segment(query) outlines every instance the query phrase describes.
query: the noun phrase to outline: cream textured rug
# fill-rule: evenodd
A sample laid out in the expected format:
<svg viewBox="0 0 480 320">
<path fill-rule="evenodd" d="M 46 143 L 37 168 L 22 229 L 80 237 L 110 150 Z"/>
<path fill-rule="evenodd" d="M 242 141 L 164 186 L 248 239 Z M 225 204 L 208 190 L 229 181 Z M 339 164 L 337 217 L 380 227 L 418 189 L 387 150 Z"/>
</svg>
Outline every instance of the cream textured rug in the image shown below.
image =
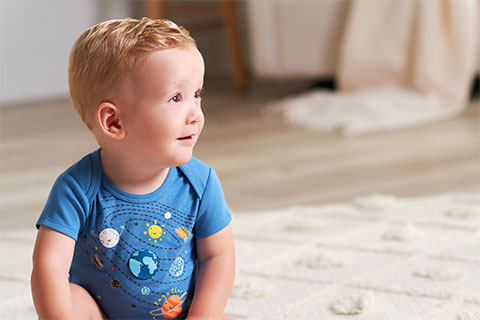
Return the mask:
<svg viewBox="0 0 480 320">
<path fill-rule="evenodd" d="M 384 195 L 375 195 L 355 199 L 351 202 L 318 206 L 303 206 L 271 211 L 235 213 L 233 222 L 237 251 L 237 273 L 236 282 L 226 312 L 238 319 L 347 319 L 351 320 L 364 319 L 387 320 L 396 319 L 467 320 L 480 319 L 480 193 L 456 193 L 424 198 L 402 199 Z M 29 276 L 31 265 L 31 255 L 35 234 L 34 230 L 6 231 L 0 237 L 1 252 L 4 258 L 0 262 L 0 319 L 36 319 L 29 290 Z"/>
</svg>

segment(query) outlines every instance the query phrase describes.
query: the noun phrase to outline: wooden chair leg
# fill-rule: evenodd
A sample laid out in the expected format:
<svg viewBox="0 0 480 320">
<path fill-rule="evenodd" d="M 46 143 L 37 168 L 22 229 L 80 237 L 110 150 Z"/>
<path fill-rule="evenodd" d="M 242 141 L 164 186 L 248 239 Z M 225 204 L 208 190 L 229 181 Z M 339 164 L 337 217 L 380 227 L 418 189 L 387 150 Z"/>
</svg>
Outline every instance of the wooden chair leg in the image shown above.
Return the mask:
<svg viewBox="0 0 480 320">
<path fill-rule="evenodd" d="M 227 40 L 231 57 L 233 77 L 234 84 L 237 90 L 243 91 L 247 88 L 248 84 L 247 76 L 246 72 L 242 42 L 240 35 L 234 2 L 231 0 L 221 0 L 222 17 L 226 30 Z"/>
<path fill-rule="evenodd" d="M 165 10 L 163 1 L 161 0 L 148 0 L 146 4 L 146 12 L 148 17 L 154 19 L 163 18 L 165 14 Z"/>
<path fill-rule="evenodd" d="M 220 0 L 220 13 L 227 37 L 227 43 L 231 58 L 231 71 L 233 74 L 233 84 L 237 90 L 242 91 L 246 89 L 248 85 L 242 42 L 240 35 L 240 31 L 238 27 L 238 22 L 236 14 L 235 5 L 233 0 Z M 148 17 L 156 19 L 165 17 L 167 13 L 165 3 L 163 0 L 147 0 L 146 7 L 146 12 Z"/>
</svg>

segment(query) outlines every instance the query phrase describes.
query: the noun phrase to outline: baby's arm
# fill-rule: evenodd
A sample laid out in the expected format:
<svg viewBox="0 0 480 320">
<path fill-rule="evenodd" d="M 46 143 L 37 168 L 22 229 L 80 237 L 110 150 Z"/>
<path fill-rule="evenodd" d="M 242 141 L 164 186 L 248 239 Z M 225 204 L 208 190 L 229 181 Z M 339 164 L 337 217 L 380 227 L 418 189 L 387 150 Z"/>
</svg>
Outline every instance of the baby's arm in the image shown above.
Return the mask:
<svg viewBox="0 0 480 320">
<path fill-rule="evenodd" d="M 196 240 L 197 256 L 199 263 L 199 274 L 197 279 L 194 297 L 187 319 L 224 319 L 223 315 L 226 304 L 232 288 L 235 274 L 235 253 L 234 244 L 231 226 L 229 225 L 222 230 L 210 236 Z"/>
<path fill-rule="evenodd" d="M 73 256 L 75 240 L 63 234 L 53 230 L 47 227 L 41 226 L 37 236 L 33 257 L 33 268 L 31 280 L 32 293 L 36 310 L 40 319 L 106 319 L 100 308 L 90 294 L 83 287 L 68 282 L 68 274 Z"/>
<path fill-rule="evenodd" d="M 37 312 L 40 319 L 73 319 L 73 307 L 69 282 L 68 275 L 74 252 L 75 240 L 63 234 L 46 227 L 41 226 L 38 232 L 33 255 L 33 268 L 31 278 L 32 295 Z"/>
</svg>

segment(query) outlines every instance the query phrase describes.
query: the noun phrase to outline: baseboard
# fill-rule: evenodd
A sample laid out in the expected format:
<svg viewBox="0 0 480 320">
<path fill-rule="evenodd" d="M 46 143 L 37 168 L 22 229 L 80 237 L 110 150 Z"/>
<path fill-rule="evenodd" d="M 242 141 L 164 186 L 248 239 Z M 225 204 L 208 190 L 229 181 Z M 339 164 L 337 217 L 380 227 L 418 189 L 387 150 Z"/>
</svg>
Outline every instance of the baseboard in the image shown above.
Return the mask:
<svg viewBox="0 0 480 320">
<path fill-rule="evenodd" d="M 336 77 L 324 77 L 315 80 L 309 89 L 313 89 L 320 88 L 327 90 L 334 91 L 337 89 Z M 480 74 L 478 74 L 473 78 L 470 90 L 470 100 L 479 99 L 480 97 Z"/>
<path fill-rule="evenodd" d="M 477 74 L 474 78 L 472 82 L 472 85 L 470 91 L 470 100 L 479 99 L 480 97 L 480 74 Z"/>
</svg>

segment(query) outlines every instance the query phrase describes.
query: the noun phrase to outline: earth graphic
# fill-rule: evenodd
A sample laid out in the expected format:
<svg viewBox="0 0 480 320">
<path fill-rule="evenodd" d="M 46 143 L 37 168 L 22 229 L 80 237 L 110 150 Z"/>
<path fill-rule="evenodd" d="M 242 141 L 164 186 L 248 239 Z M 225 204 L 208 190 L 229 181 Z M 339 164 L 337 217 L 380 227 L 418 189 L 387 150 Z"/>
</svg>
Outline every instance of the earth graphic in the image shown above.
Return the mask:
<svg viewBox="0 0 480 320">
<path fill-rule="evenodd" d="M 156 272 L 158 268 L 158 257 L 153 251 L 146 249 L 140 250 L 134 252 L 131 256 L 129 260 L 129 267 L 132 274 L 136 277 L 143 280 L 151 278 Z"/>
</svg>

